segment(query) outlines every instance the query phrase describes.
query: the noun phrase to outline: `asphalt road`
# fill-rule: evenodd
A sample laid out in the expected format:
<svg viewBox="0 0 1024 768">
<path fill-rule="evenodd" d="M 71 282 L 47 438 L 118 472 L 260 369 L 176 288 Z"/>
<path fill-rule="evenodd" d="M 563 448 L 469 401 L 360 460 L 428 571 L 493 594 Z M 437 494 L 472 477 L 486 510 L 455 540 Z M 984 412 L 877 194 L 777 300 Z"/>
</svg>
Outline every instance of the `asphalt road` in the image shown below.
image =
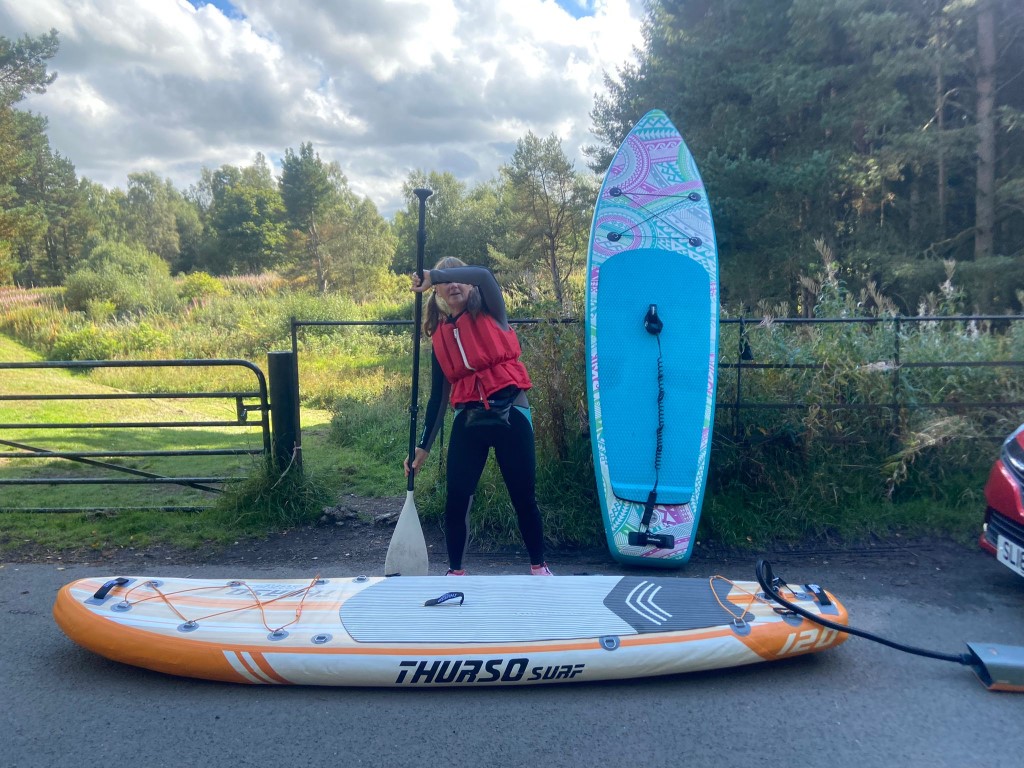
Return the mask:
<svg viewBox="0 0 1024 768">
<path fill-rule="evenodd" d="M 1020 766 L 1024 752 L 1024 695 L 988 692 L 967 667 L 907 655 L 856 637 L 822 654 L 738 669 L 633 681 L 498 689 L 401 690 L 252 687 L 174 678 L 109 662 L 72 644 L 55 625 L 49 612 L 56 592 L 63 583 L 89 575 L 116 575 L 141 570 L 91 565 L 8 564 L 0 566 L 0 614 L 6 621 L 0 648 L 0 767 L 68 766 L 127 768 L 134 766 L 419 766 L 547 768 L 558 766 L 903 766 Z M 792 582 L 819 581 L 848 607 L 852 624 L 898 641 L 947 652 L 961 652 L 965 640 L 1024 645 L 1024 581 L 982 554 L 967 550 L 883 549 L 869 553 L 788 555 L 772 560 L 777 574 Z M 308 575 L 293 564 L 260 568 L 223 565 L 149 567 L 144 574 L 226 578 Z M 752 561 L 694 562 L 680 576 L 719 574 L 741 579 L 753 578 Z M 475 559 L 475 573 L 518 572 L 523 566 L 501 557 Z M 618 572 L 609 558 L 563 564 L 562 572 Z M 339 573 L 376 572 L 382 565 L 350 559 Z M 317 570 L 327 576 L 331 570 L 320 560 Z"/>
</svg>

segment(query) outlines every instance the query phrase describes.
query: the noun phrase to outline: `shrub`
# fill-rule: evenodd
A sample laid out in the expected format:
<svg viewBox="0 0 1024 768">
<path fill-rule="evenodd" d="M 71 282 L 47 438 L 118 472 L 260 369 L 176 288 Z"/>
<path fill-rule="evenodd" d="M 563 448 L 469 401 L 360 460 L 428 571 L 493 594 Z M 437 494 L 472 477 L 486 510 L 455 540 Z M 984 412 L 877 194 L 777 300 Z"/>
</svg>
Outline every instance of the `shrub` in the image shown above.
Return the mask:
<svg viewBox="0 0 1024 768">
<path fill-rule="evenodd" d="M 51 359 L 68 361 L 77 360 L 109 360 L 115 357 L 120 347 L 116 334 L 108 328 L 92 325 L 83 328 L 63 331 L 57 336 L 50 353 Z"/>
<path fill-rule="evenodd" d="M 210 297 L 227 295 L 228 291 L 221 280 L 204 272 L 193 272 L 181 279 L 178 288 L 178 296 L 186 302 L 191 304 L 198 303 L 203 299 Z"/>
<path fill-rule="evenodd" d="M 209 519 L 245 532 L 260 534 L 313 522 L 331 500 L 331 496 L 323 481 L 308 469 L 303 472 L 289 470 L 283 473 L 270 460 L 256 464 L 247 480 L 227 486 L 214 508 L 204 513 Z"/>
<path fill-rule="evenodd" d="M 85 315 L 92 323 L 99 323 L 112 319 L 116 314 L 117 308 L 114 302 L 104 299 L 89 299 L 86 303 Z"/>
<path fill-rule="evenodd" d="M 173 336 L 166 331 L 159 329 L 144 321 L 133 323 L 127 323 L 118 327 L 116 334 L 121 353 L 136 353 L 160 351 L 171 347 L 173 343 Z"/>
<path fill-rule="evenodd" d="M 167 264 L 156 255 L 140 247 L 116 243 L 104 243 L 96 248 L 82 266 L 68 277 L 65 287 L 65 301 L 69 309 L 87 312 L 91 302 L 107 302 L 113 305 L 120 316 L 138 312 L 168 310 L 177 305 L 177 292 Z"/>
</svg>

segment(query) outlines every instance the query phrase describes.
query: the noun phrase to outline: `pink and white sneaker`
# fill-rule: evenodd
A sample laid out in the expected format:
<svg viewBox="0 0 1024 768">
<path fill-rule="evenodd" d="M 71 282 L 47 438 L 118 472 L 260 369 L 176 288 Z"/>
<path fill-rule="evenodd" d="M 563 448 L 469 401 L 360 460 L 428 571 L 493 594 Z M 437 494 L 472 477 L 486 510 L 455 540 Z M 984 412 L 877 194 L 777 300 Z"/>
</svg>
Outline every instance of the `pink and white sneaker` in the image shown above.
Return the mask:
<svg viewBox="0 0 1024 768">
<path fill-rule="evenodd" d="M 446 574 L 446 576 L 466 576 L 467 574 L 466 569 L 449 569 Z"/>
<path fill-rule="evenodd" d="M 539 565 L 531 565 L 531 575 L 536 576 L 553 576 L 553 574 L 546 562 Z"/>
</svg>

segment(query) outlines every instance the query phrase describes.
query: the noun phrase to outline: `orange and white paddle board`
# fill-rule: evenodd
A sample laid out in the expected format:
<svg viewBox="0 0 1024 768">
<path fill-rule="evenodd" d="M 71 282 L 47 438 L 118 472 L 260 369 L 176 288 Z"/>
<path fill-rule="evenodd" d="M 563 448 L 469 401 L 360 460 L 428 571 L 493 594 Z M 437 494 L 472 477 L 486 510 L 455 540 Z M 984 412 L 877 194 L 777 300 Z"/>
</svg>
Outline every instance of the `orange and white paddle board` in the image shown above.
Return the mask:
<svg viewBox="0 0 1024 768">
<path fill-rule="evenodd" d="M 56 622 L 72 641 L 106 658 L 164 673 L 237 683 L 407 687 L 505 685 L 634 678 L 747 665 L 820 651 L 842 643 L 846 634 L 822 627 L 768 602 L 756 582 L 736 582 L 716 576 L 709 579 L 594 575 L 547 578 L 516 576 L 334 577 L 330 578 L 221 580 L 133 576 L 80 579 L 61 588 L 53 608 Z M 789 588 L 798 605 L 844 625 L 848 612 L 830 593 L 810 585 Z"/>
</svg>

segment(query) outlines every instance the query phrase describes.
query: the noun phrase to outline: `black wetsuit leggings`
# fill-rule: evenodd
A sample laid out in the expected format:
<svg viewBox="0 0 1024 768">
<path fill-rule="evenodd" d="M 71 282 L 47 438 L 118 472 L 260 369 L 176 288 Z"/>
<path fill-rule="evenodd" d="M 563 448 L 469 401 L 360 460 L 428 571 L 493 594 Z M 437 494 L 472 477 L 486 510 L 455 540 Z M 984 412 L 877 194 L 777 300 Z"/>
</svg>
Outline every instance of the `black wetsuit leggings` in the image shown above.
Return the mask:
<svg viewBox="0 0 1024 768">
<path fill-rule="evenodd" d="M 518 518 L 518 524 L 532 564 L 544 563 L 544 546 L 541 516 L 535 495 L 536 459 L 533 428 L 529 419 L 519 408 L 513 407 L 510 414 L 510 427 L 465 428 L 465 411 L 460 410 L 454 420 L 449 442 L 447 466 L 447 496 L 445 514 L 445 531 L 450 569 L 460 570 L 468 541 L 469 517 L 473 496 L 487 460 L 490 448 L 494 448 L 496 459 Z"/>
</svg>

